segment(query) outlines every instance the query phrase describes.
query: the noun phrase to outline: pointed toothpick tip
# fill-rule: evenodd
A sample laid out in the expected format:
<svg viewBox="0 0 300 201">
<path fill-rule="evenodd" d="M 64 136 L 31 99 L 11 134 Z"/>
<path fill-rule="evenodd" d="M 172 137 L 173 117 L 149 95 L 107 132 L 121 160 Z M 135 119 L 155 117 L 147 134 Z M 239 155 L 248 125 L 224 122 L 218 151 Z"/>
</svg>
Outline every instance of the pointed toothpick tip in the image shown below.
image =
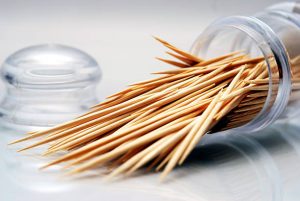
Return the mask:
<svg viewBox="0 0 300 201">
<path fill-rule="evenodd" d="M 17 140 L 15 141 L 10 142 L 6 145 L 12 145 L 16 144 L 20 142 L 20 140 Z"/>
<path fill-rule="evenodd" d="M 70 177 L 76 175 L 80 173 L 81 172 L 76 170 L 78 169 L 75 169 L 68 171 L 62 174 L 62 178 Z"/>
<path fill-rule="evenodd" d="M 161 183 L 165 182 L 167 175 L 163 173 L 161 173 L 161 175 L 159 177 L 159 182 Z"/>
<path fill-rule="evenodd" d="M 167 42 L 165 41 L 160 38 L 156 36 L 152 35 L 153 38 L 158 41 L 164 44 Z"/>
<path fill-rule="evenodd" d="M 23 138 L 16 140 L 13 141 L 8 143 L 8 145 L 12 145 L 20 143 L 25 141 L 29 139 L 30 139 L 30 137 L 27 137 Z"/>
<path fill-rule="evenodd" d="M 24 152 L 25 151 L 31 149 L 31 147 L 28 147 L 24 148 L 17 150 L 18 153 Z"/>
<path fill-rule="evenodd" d="M 50 167 L 51 166 L 53 165 L 50 163 L 47 164 L 40 167 L 39 168 L 40 171 L 42 171 Z"/>
</svg>

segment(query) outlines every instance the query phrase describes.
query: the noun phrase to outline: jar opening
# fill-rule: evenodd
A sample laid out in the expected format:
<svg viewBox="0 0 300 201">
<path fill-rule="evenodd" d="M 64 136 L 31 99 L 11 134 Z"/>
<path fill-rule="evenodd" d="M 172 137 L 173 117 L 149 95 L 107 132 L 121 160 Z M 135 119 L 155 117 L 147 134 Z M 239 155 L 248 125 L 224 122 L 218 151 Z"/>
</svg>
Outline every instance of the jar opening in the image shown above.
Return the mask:
<svg viewBox="0 0 300 201">
<path fill-rule="evenodd" d="M 214 57 L 236 51 L 242 51 L 251 57 L 263 56 L 265 60 L 265 64 L 268 72 L 268 88 L 265 101 L 259 112 L 255 115 L 253 119 L 246 123 L 230 130 L 220 131 L 223 132 L 230 132 L 257 131 L 267 126 L 275 121 L 282 113 L 286 107 L 291 89 L 291 80 L 289 60 L 283 44 L 280 40 L 268 25 L 256 18 L 252 17 L 245 17 L 238 16 L 234 17 L 230 17 L 217 21 L 211 25 L 201 34 L 192 47 L 191 52 L 192 53 L 201 57 L 206 58 Z"/>
</svg>

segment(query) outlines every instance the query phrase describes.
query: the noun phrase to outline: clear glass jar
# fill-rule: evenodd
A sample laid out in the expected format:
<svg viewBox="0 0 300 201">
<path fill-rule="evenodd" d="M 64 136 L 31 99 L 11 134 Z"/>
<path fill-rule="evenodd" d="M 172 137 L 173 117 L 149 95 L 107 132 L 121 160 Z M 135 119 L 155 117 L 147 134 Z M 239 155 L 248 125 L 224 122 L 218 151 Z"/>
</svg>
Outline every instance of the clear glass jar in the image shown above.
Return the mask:
<svg viewBox="0 0 300 201">
<path fill-rule="evenodd" d="M 230 133 L 235 132 L 252 131 L 256 131 L 264 128 L 280 118 L 289 118 L 293 117 L 299 113 L 300 99 L 300 90 L 293 90 L 293 73 L 300 71 L 300 13 L 299 4 L 291 2 L 287 3 L 278 4 L 267 9 L 262 12 L 250 17 L 244 16 L 236 16 L 224 18 L 216 21 L 206 28 L 194 43 L 190 52 L 205 59 L 222 55 L 235 51 L 243 51 L 252 57 L 261 56 L 265 57 L 265 62 L 268 69 L 268 75 L 269 79 L 268 83 L 269 87 L 266 100 L 260 112 L 249 122 L 236 128 L 230 129 Z M 224 132 L 228 132 L 229 130 L 225 130 Z"/>
</svg>

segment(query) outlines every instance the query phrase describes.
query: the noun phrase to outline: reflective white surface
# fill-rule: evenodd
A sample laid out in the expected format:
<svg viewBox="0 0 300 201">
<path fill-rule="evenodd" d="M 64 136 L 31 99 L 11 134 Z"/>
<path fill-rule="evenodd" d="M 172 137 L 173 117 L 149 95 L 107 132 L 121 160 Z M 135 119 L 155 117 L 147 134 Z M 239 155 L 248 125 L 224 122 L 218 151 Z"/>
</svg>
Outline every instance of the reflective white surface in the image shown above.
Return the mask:
<svg viewBox="0 0 300 201">
<path fill-rule="evenodd" d="M 19 134 L 5 129 L 1 130 L 0 187 L 1 191 L 0 200 L 9 201 L 13 200 L 34 201 L 44 200 L 61 201 L 66 200 L 79 201 L 83 199 L 91 201 L 102 200 L 118 200 L 122 199 L 131 200 L 204 200 L 215 201 L 219 200 L 228 201 L 235 200 L 239 201 L 258 200 L 266 201 L 271 200 L 282 200 L 295 201 L 299 199 L 300 174 L 299 170 L 300 166 L 300 128 L 297 120 L 288 123 L 282 122 L 259 133 L 221 136 L 217 135 L 207 135 L 201 144 L 182 167 L 178 167 L 163 184 L 159 182 L 157 173 L 147 173 L 140 172 L 133 177 L 120 179 L 108 182 L 104 178 L 100 169 L 75 178 L 63 177 L 63 173 L 58 166 L 45 171 L 37 170 L 40 166 L 49 160 L 39 156 L 40 149 L 28 151 L 22 154 L 16 153 L 17 146 L 7 147 L 6 143 L 17 138 Z"/>
</svg>

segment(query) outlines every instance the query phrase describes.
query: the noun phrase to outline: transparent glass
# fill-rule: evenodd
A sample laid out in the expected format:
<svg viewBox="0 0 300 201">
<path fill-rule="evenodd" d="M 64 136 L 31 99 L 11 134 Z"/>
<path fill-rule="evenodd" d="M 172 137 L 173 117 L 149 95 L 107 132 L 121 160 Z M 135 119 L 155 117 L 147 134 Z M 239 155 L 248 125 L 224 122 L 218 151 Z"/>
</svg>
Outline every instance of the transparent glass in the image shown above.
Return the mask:
<svg viewBox="0 0 300 201">
<path fill-rule="evenodd" d="M 300 92 L 297 83 L 293 83 L 293 78 L 294 74 L 299 72 L 300 56 L 300 21 L 299 14 L 295 11 L 296 3 L 292 3 L 293 7 L 289 4 L 282 4 L 274 6 L 252 17 L 236 16 L 224 18 L 213 23 L 198 37 L 191 49 L 192 53 L 204 58 L 210 58 L 236 51 L 243 51 L 252 57 L 261 56 L 265 57 L 265 62 L 268 69 L 269 87 L 267 97 L 261 111 L 249 122 L 239 127 L 228 130 L 223 132 L 230 132 L 257 131 L 271 124 L 276 120 L 282 118 L 290 118 L 299 114 L 300 98 Z"/>
<path fill-rule="evenodd" d="M 101 77 L 101 71 L 99 66 L 95 60 L 87 54 L 77 49 L 63 45 L 53 44 L 45 44 L 24 48 L 14 53 L 6 59 L 1 69 L 1 76 L 6 88 L 6 93 L 3 98 L 0 107 L 0 112 L 1 124 L 15 129 L 28 130 L 38 129 L 55 125 L 71 119 L 86 111 L 91 106 L 97 103 L 95 88 Z"/>
</svg>

